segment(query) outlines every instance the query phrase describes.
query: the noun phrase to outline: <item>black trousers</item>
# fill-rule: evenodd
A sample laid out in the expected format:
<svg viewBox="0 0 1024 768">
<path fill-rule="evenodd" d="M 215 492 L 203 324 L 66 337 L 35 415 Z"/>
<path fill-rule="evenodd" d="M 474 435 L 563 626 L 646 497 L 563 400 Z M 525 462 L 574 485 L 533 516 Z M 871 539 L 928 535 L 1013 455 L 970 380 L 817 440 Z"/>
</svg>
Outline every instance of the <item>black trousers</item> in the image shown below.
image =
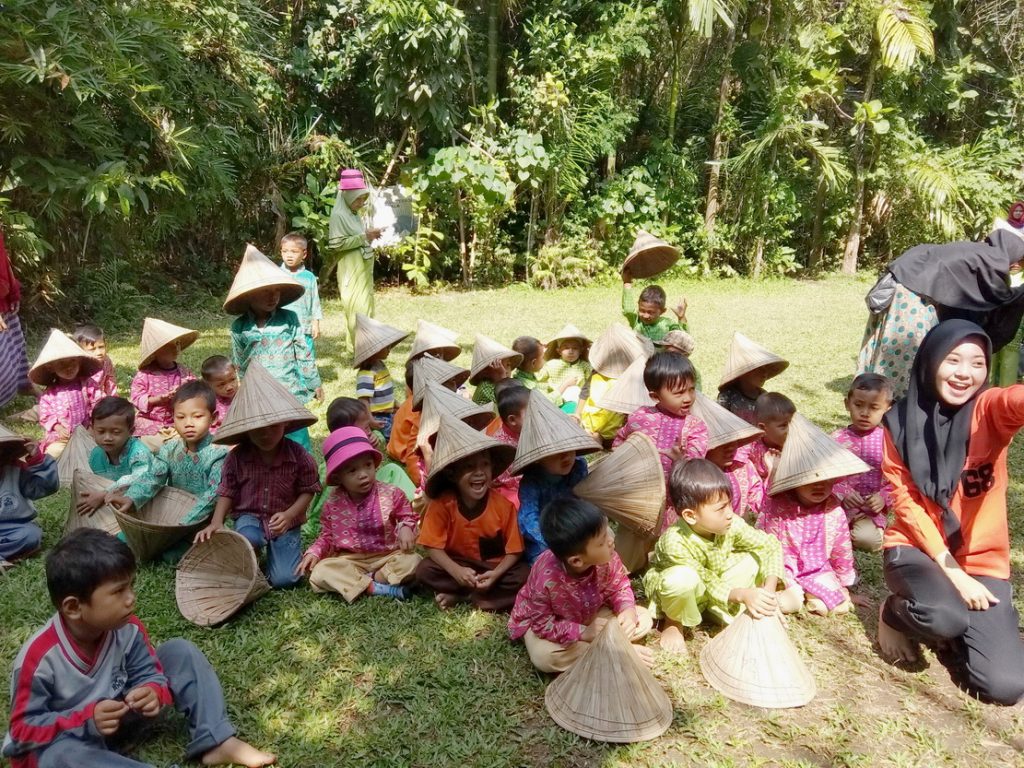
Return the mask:
<svg viewBox="0 0 1024 768">
<path fill-rule="evenodd" d="M 892 593 L 884 603 L 882 617 L 888 625 L 934 648 L 938 658 L 959 688 L 982 701 L 1006 705 L 1016 704 L 1024 695 L 1024 648 L 1018 628 L 1019 616 L 1012 603 L 1012 588 L 1008 581 L 984 576 L 976 577 L 1000 602 L 983 611 L 971 611 L 937 563 L 917 548 L 901 546 L 885 550 L 883 558 L 885 580 Z"/>
</svg>

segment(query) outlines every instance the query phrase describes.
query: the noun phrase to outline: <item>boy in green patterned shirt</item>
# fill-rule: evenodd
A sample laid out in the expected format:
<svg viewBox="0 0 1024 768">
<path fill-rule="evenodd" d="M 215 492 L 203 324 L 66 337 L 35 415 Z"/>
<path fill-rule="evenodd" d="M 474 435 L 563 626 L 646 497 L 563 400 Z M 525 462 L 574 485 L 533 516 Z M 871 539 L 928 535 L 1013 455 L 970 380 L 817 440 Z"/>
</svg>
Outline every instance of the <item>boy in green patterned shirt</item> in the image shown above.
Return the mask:
<svg viewBox="0 0 1024 768">
<path fill-rule="evenodd" d="M 670 332 L 676 330 L 688 331 L 686 316 L 687 303 L 684 297 L 673 310 L 676 317 L 675 321 L 665 316 L 667 300 L 666 292 L 659 285 L 649 285 L 644 288 L 634 306 L 632 284 L 628 269 L 623 274 L 622 312 L 631 328 L 637 333 L 655 342 L 661 341 Z"/>
</svg>

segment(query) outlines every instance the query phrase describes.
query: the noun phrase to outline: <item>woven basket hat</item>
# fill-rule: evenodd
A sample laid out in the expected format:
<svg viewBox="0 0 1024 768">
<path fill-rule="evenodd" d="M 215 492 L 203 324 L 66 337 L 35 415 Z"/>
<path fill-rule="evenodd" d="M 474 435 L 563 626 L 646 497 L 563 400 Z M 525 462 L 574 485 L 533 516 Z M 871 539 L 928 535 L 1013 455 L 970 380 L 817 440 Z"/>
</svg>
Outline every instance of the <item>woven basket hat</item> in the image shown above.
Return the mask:
<svg viewBox="0 0 1024 768">
<path fill-rule="evenodd" d="M 685 331 L 681 330 L 673 330 L 669 332 L 660 340 L 653 342 L 656 345 L 662 347 L 672 347 L 678 350 L 682 354 L 688 357 L 694 352 L 696 342 L 692 335 Z"/>
<path fill-rule="evenodd" d="M 815 681 L 788 636 L 778 616 L 754 620 L 744 611 L 726 628 L 704 646 L 699 659 L 700 670 L 709 684 L 728 698 L 753 706 L 768 708 L 786 708 L 803 706 L 811 701 L 816 693 Z"/>
<path fill-rule="evenodd" d="M 780 357 L 738 332 L 735 332 L 730 345 L 725 366 L 722 377 L 719 383 L 719 390 L 743 375 L 760 368 L 767 368 L 767 378 L 772 378 L 780 374 L 789 366 L 789 362 Z"/>
<path fill-rule="evenodd" d="M 76 509 L 76 505 L 81 493 L 105 490 L 111 485 L 111 481 L 89 472 L 78 469 L 74 473 L 71 489 L 71 497 L 68 516 L 64 530 L 65 535 L 78 528 L 96 528 L 117 536 L 121 531 L 113 509 L 110 505 L 103 504 L 94 512 L 90 515 L 80 515 Z"/>
<path fill-rule="evenodd" d="M 858 457 L 840 444 L 799 413 L 795 413 L 790 423 L 786 440 L 769 480 L 768 493 L 773 495 L 804 485 L 832 479 L 836 479 L 869 471 L 870 467 Z"/>
<path fill-rule="evenodd" d="M 652 674 L 640 660 L 623 633 L 617 620 L 608 620 L 601 632 L 581 659 L 569 670 L 550 683 L 545 694 L 545 705 L 549 714 L 558 725 L 571 732 L 592 740 L 617 743 L 629 743 L 654 739 L 666 731 L 673 720 L 672 702 Z"/>
<path fill-rule="evenodd" d="M 223 306 L 224 311 L 229 314 L 238 315 L 244 314 L 249 308 L 249 293 L 266 288 L 279 288 L 281 293 L 280 306 L 287 305 L 302 296 L 305 290 L 303 285 L 287 273 L 252 245 L 248 244 Z"/>
<path fill-rule="evenodd" d="M 476 335 L 469 378 L 469 382 L 475 386 L 478 382 L 478 376 L 493 363 L 503 360 L 509 360 L 511 369 L 517 367 L 523 362 L 523 355 L 511 349 L 488 337 L 478 333 Z"/>
<path fill-rule="evenodd" d="M 692 408 L 694 414 L 707 424 L 708 432 L 708 450 L 732 443 L 743 445 L 752 442 L 765 433 L 726 409 L 713 400 L 702 393 L 698 392 Z"/>
<path fill-rule="evenodd" d="M 641 229 L 637 233 L 635 240 L 622 266 L 623 272 L 628 268 L 632 278 L 638 279 L 651 277 L 661 273 L 673 266 L 680 256 L 679 250 L 661 239 Z"/>
<path fill-rule="evenodd" d="M 608 455 L 595 463 L 591 468 L 587 477 L 573 488 L 574 495 L 592 503 L 614 520 L 643 536 L 657 535 L 666 498 L 666 488 L 658 450 L 648 435 L 637 432 L 632 434 Z"/>
<path fill-rule="evenodd" d="M 625 371 L 608 389 L 596 404 L 601 408 L 605 410 L 628 415 L 645 406 L 651 406 L 655 404 L 644 381 L 643 376 L 647 361 L 645 357 L 639 357 L 630 364 Z"/>
<path fill-rule="evenodd" d="M 410 334 L 357 312 L 356 317 L 355 349 L 354 354 L 353 367 L 358 368 L 370 358 L 385 349 L 399 343 Z"/>
<path fill-rule="evenodd" d="M 153 560 L 182 540 L 190 539 L 207 524 L 209 518 L 188 524 L 182 524 L 195 505 L 196 497 L 186 491 L 166 485 L 152 499 L 136 512 L 126 514 L 115 509 L 115 516 L 130 547 L 141 562 Z"/>
<path fill-rule="evenodd" d="M 96 443 L 88 429 L 83 425 L 79 425 L 72 433 L 66 446 L 57 461 L 59 479 L 61 487 L 71 487 L 76 470 L 81 470 L 86 473 L 90 473 L 89 457 Z"/>
<path fill-rule="evenodd" d="M 209 540 L 194 545 L 184 555 L 177 567 L 175 590 L 177 604 L 184 618 L 200 626 L 212 626 L 228 619 L 243 607 L 269 591 L 270 587 L 259 567 L 254 549 L 245 537 L 234 531 L 222 529 L 213 533 Z"/>
<path fill-rule="evenodd" d="M 489 407 L 478 405 L 441 385 L 430 380 L 426 385 L 417 437 L 417 446 L 421 448 L 429 443 L 438 430 L 443 414 L 464 422 L 476 430 L 483 430 L 494 418 L 494 411 Z"/>
<path fill-rule="evenodd" d="M 461 348 L 457 342 L 458 334 L 428 321 L 420 319 L 417 324 L 417 329 L 409 355 L 409 359 L 416 359 L 427 353 L 447 361 L 453 360 L 461 354 Z"/>
<path fill-rule="evenodd" d="M 545 457 L 574 450 L 578 455 L 600 451 L 602 446 L 573 419 L 548 400 L 540 390 L 534 389 L 530 394 L 524 417 L 515 459 L 509 469 L 510 474 L 519 474 L 531 464 Z"/>
<path fill-rule="evenodd" d="M 79 377 L 88 377 L 100 370 L 102 363 L 82 348 L 64 333 L 56 329 L 52 329 L 46 342 L 29 371 L 29 379 L 35 384 L 42 386 L 47 386 L 57 383 L 57 377 L 50 367 L 52 363 L 73 359 L 80 360 Z"/>
<path fill-rule="evenodd" d="M 487 436 L 461 421 L 446 414 L 442 414 L 437 434 L 436 443 L 429 472 L 425 482 L 425 492 L 428 497 L 435 497 L 443 480 L 444 470 L 464 458 L 485 451 L 490 452 L 491 462 L 492 478 L 496 478 L 504 472 L 515 455 L 515 448 Z"/>
<path fill-rule="evenodd" d="M 433 381 L 442 384 L 454 384 L 455 389 L 463 384 L 469 376 L 469 371 L 429 355 L 425 355 L 416 360 L 413 365 L 413 410 L 420 410 L 426 389 L 426 382 Z"/>
<path fill-rule="evenodd" d="M 250 361 L 244 377 L 223 421 L 215 434 L 213 443 L 229 445 L 240 443 L 247 433 L 253 430 L 278 424 L 284 424 L 286 433 L 316 424 L 317 418 L 309 411 L 256 360 Z"/>
<path fill-rule="evenodd" d="M 589 361 L 594 369 L 603 376 L 614 379 L 619 378 L 633 361 L 642 356 L 648 356 L 644 346 L 637 334 L 621 323 L 612 323 L 598 338 L 593 344 L 589 352 Z"/>
<path fill-rule="evenodd" d="M 582 345 L 580 360 L 588 360 L 588 353 L 592 342 L 577 327 L 571 324 L 566 324 L 546 345 L 544 359 L 549 360 L 558 358 L 558 342 L 571 339 L 579 341 Z"/>
<path fill-rule="evenodd" d="M 140 346 L 140 359 L 138 367 L 141 370 L 150 364 L 158 351 L 165 346 L 176 342 L 180 350 L 189 346 L 199 338 L 199 331 L 184 328 L 155 318 L 146 317 L 144 323 Z"/>
</svg>

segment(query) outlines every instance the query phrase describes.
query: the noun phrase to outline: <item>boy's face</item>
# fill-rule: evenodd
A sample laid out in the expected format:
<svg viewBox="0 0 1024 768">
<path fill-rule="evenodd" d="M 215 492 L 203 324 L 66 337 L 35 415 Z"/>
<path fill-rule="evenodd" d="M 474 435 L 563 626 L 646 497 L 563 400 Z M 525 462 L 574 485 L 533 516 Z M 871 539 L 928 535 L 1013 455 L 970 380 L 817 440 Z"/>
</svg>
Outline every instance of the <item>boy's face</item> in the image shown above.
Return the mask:
<svg viewBox="0 0 1024 768">
<path fill-rule="evenodd" d="M 891 405 L 891 400 L 884 390 L 870 391 L 858 389 L 852 391 L 845 400 L 845 404 L 850 417 L 852 426 L 859 432 L 867 432 L 878 426 Z"/>
<path fill-rule="evenodd" d="M 81 362 L 76 358 L 69 358 L 71 359 L 59 360 L 52 364 L 52 369 L 57 378 L 62 381 L 71 381 L 78 377 L 81 366 Z"/>
<path fill-rule="evenodd" d="M 367 363 L 383 362 L 387 359 L 393 347 L 389 345 L 375 354 L 367 360 Z"/>
<path fill-rule="evenodd" d="M 492 465 L 489 451 L 485 451 L 465 458 L 455 463 L 450 469 L 451 476 L 455 483 L 457 491 L 464 504 L 472 506 L 482 501 L 488 495 L 492 479 Z"/>
<path fill-rule="evenodd" d="M 757 397 L 763 390 L 764 385 L 768 378 L 766 368 L 759 368 L 742 375 L 737 380 L 739 390 L 745 395 L 753 399 Z"/>
<path fill-rule="evenodd" d="M 831 495 L 832 489 L 836 481 L 834 480 L 824 480 L 818 482 L 797 487 L 794 492 L 799 503 L 803 506 L 815 506 L 822 503 Z"/>
<path fill-rule="evenodd" d="M 519 435 L 523 425 L 523 420 L 525 413 L 525 408 L 515 413 L 509 414 L 507 418 L 503 422 L 507 430 L 514 435 Z"/>
<path fill-rule="evenodd" d="M 133 614 L 136 601 L 134 586 L 134 572 L 127 575 L 111 579 L 102 583 L 93 591 L 88 600 L 82 600 L 72 597 L 66 597 L 61 603 L 61 613 L 67 618 L 81 623 L 93 630 L 104 632 L 114 630 L 124 626 Z"/>
<path fill-rule="evenodd" d="M 696 397 L 694 379 L 685 379 L 680 382 L 669 386 L 663 387 L 656 391 L 650 392 L 651 397 L 656 401 L 659 407 L 668 413 L 678 416 L 682 416 L 688 414 Z"/>
<path fill-rule="evenodd" d="M 363 409 L 353 425 L 361 429 L 369 436 L 371 432 L 371 415 L 368 407 Z"/>
<path fill-rule="evenodd" d="M 705 458 L 724 471 L 731 466 L 735 459 L 739 447 L 738 443 L 733 442 L 717 446 L 713 448 L 709 448 Z"/>
<path fill-rule="evenodd" d="M 709 537 L 725 534 L 731 526 L 734 516 L 734 511 L 728 494 L 722 494 L 716 498 L 699 505 L 697 509 L 683 509 L 680 515 L 698 535 Z"/>
<path fill-rule="evenodd" d="M 573 363 L 579 360 L 582 350 L 582 346 L 579 341 L 571 339 L 560 342 L 558 346 L 559 355 L 562 361 L 569 363 Z"/>
<path fill-rule="evenodd" d="M 331 480 L 339 485 L 353 498 L 357 500 L 365 498 L 372 489 L 375 481 L 376 465 L 372 455 L 367 453 L 352 458 L 336 470 L 332 475 Z"/>
<path fill-rule="evenodd" d="M 304 263 L 307 253 L 307 249 L 299 241 L 285 241 L 281 246 L 281 250 L 282 260 L 289 269 L 296 270 Z"/>
<path fill-rule="evenodd" d="M 272 287 L 255 291 L 250 295 L 249 300 L 250 308 L 254 314 L 261 315 L 270 315 L 278 308 L 281 298 L 280 288 Z"/>
<path fill-rule="evenodd" d="M 105 338 L 101 338 L 95 341 L 84 341 L 79 345 L 84 351 L 88 352 L 97 359 L 102 360 L 106 359 L 107 356 Z"/>
<path fill-rule="evenodd" d="M 169 369 L 175 367 L 180 350 L 177 341 L 162 347 L 154 354 L 154 361 L 160 368 Z"/>
<path fill-rule="evenodd" d="M 187 400 L 181 401 L 174 405 L 173 421 L 175 429 L 187 443 L 192 444 L 200 442 L 209 432 L 210 426 L 213 420 L 213 413 L 209 410 L 207 402 L 201 397 L 195 397 Z"/>
<path fill-rule="evenodd" d="M 238 389 L 239 385 L 235 366 L 231 364 L 223 372 L 209 377 L 206 381 L 214 391 L 217 396 L 229 400 L 233 399 Z"/>
<path fill-rule="evenodd" d="M 268 453 L 276 449 L 284 438 L 285 430 L 285 424 L 276 424 L 251 430 L 248 434 L 250 440 L 257 449 L 263 452 Z"/>
<path fill-rule="evenodd" d="M 122 415 L 113 415 L 105 418 L 93 420 L 90 431 L 95 441 L 104 451 L 109 456 L 118 456 L 132 434 L 132 430 L 128 425 L 128 419 Z"/>
<path fill-rule="evenodd" d="M 585 549 L 580 553 L 570 556 L 566 561 L 575 571 L 583 571 L 593 566 L 606 564 L 610 561 L 615 550 L 614 541 L 614 533 L 606 522 L 602 531 L 588 540 Z"/>
<path fill-rule="evenodd" d="M 542 458 L 537 462 L 542 470 L 552 475 L 565 476 L 570 473 L 575 463 L 576 455 L 574 451 L 566 451 Z"/>
<path fill-rule="evenodd" d="M 639 321 L 645 325 L 650 325 L 656 322 L 660 316 L 664 313 L 665 309 L 662 305 L 656 303 L 644 301 L 639 301 L 637 313 Z"/>
<path fill-rule="evenodd" d="M 757 426 L 764 431 L 764 435 L 762 439 L 766 445 L 772 448 L 780 449 L 784 446 L 788 433 L 789 426 L 794 416 L 791 414 L 757 423 Z"/>
</svg>

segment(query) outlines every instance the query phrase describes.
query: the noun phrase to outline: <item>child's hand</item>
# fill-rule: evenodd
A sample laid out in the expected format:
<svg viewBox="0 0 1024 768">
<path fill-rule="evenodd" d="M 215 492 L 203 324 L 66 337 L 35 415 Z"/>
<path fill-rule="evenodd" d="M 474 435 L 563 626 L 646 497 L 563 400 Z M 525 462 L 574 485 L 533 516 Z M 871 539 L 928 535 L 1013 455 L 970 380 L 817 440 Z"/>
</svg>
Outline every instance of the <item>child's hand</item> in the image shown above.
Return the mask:
<svg viewBox="0 0 1024 768">
<path fill-rule="evenodd" d="M 399 547 L 402 552 L 412 552 L 415 548 L 417 536 L 414 527 L 407 525 L 403 525 L 397 529 L 397 536 Z"/>
<path fill-rule="evenodd" d="M 738 602 L 742 603 L 753 618 L 758 619 L 766 618 L 777 613 L 778 609 L 778 603 L 775 595 L 757 587 L 738 590 L 732 596 L 738 598 Z"/>
<path fill-rule="evenodd" d="M 378 420 L 371 415 L 370 421 L 369 422 L 369 426 L 371 430 L 379 430 L 383 426 L 382 422 Z"/>
<path fill-rule="evenodd" d="M 380 237 L 383 231 L 381 228 L 377 228 L 369 228 L 365 230 L 365 235 L 368 242 L 372 242 Z"/>
<path fill-rule="evenodd" d="M 863 505 L 872 515 L 879 514 L 885 507 L 885 503 L 880 494 L 876 493 L 863 500 Z"/>
<path fill-rule="evenodd" d="M 268 528 L 270 532 L 275 538 L 291 528 L 294 518 L 292 514 L 285 512 L 278 512 L 271 516 L 268 522 Z"/>
<path fill-rule="evenodd" d="M 492 569 L 476 576 L 476 587 L 478 591 L 485 592 L 495 585 L 498 577 Z"/>
<path fill-rule="evenodd" d="M 319 559 L 315 553 L 309 552 L 304 554 L 295 570 L 295 575 L 309 575 L 314 566 L 319 562 Z"/>
<path fill-rule="evenodd" d="M 780 456 L 780 451 L 773 448 L 768 450 L 764 455 L 764 462 L 768 475 L 771 475 L 774 467 Z"/>
<path fill-rule="evenodd" d="M 684 323 L 686 319 L 686 314 L 688 303 L 684 296 L 673 310 L 679 322 Z"/>
<path fill-rule="evenodd" d="M 66 441 L 70 439 L 70 434 L 67 428 L 63 425 L 59 423 L 55 425 L 55 431 L 60 441 Z"/>
<path fill-rule="evenodd" d="M 861 495 L 855 490 L 851 490 L 843 496 L 841 503 L 844 509 L 851 511 L 859 511 L 864 505 L 865 501 Z"/>
<path fill-rule="evenodd" d="M 111 699 L 106 699 L 98 702 L 94 708 L 93 720 L 97 730 L 102 736 L 110 736 L 116 733 L 119 727 L 121 720 L 129 711 L 128 705 L 123 702 Z"/>
<path fill-rule="evenodd" d="M 320 320 L 312 320 L 311 335 L 314 340 L 319 339 L 320 335 Z"/>
<path fill-rule="evenodd" d="M 94 513 L 103 504 L 106 495 L 105 491 L 100 490 L 92 492 L 81 492 L 76 506 L 76 510 L 79 515 L 88 516 Z"/>
<path fill-rule="evenodd" d="M 124 703 L 133 711 L 146 717 L 153 717 L 160 713 L 161 705 L 157 693 L 151 686 L 145 685 L 133 689 L 125 695 Z"/>
<path fill-rule="evenodd" d="M 584 642 L 590 642 L 596 639 L 604 627 L 608 620 L 604 618 L 595 618 L 593 622 L 586 626 L 585 630 L 581 633 L 580 640 Z"/>
<path fill-rule="evenodd" d="M 314 395 L 315 400 L 319 402 L 323 402 L 325 398 L 323 387 L 321 386 L 316 389 Z"/>
<path fill-rule="evenodd" d="M 165 441 L 171 440 L 179 437 L 177 430 L 171 427 L 163 427 L 158 430 L 158 435 Z"/>
<path fill-rule="evenodd" d="M 686 458 L 686 455 L 681 445 L 672 445 L 669 449 L 660 451 L 661 454 L 670 458 L 673 463 Z"/>
<path fill-rule="evenodd" d="M 639 625 L 639 621 L 635 607 L 631 607 L 616 615 L 619 624 L 627 638 L 632 638 L 636 631 Z"/>
<path fill-rule="evenodd" d="M 469 567 L 457 566 L 454 573 L 451 574 L 456 581 L 462 586 L 470 589 L 474 589 L 478 587 L 478 577 L 475 571 Z"/>
<path fill-rule="evenodd" d="M 212 523 L 197 532 L 193 540 L 194 545 L 195 544 L 201 543 L 209 540 L 216 531 L 220 530 L 224 526 Z"/>
</svg>

